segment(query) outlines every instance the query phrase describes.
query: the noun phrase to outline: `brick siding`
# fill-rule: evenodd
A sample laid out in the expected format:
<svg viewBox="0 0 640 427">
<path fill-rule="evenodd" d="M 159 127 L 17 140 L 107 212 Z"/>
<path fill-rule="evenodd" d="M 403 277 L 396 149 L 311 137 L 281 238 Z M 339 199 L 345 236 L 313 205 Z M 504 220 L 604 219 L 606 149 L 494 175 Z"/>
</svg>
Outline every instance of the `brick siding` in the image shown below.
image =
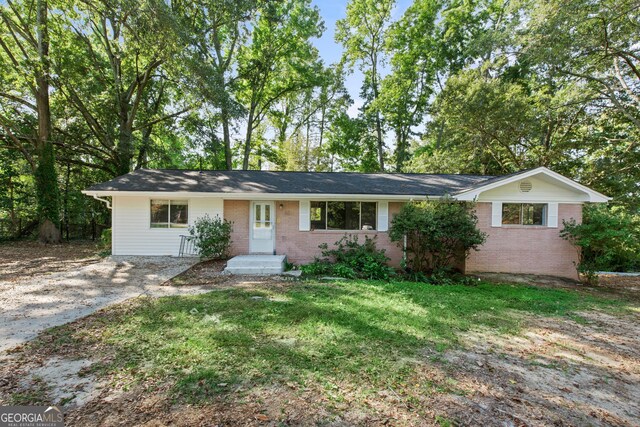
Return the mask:
<svg viewBox="0 0 640 427">
<path fill-rule="evenodd" d="M 523 226 L 513 226 L 491 227 L 491 203 L 481 203 L 477 204 L 476 211 L 479 221 L 478 228 L 488 234 L 487 241 L 476 251 L 472 251 L 466 261 L 466 272 L 490 272 L 521 273 L 549 275 L 578 279 L 574 263 L 578 261 L 578 254 L 575 248 L 568 242 L 559 237 L 559 233 L 562 228 L 562 220 L 573 218 L 580 222 L 582 218 L 582 206 L 578 204 L 559 204 L 558 211 L 558 228 Z"/>
<path fill-rule="evenodd" d="M 321 255 L 321 250 L 317 247 L 322 243 L 327 243 L 330 247 L 346 233 L 351 234 L 357 234 L 363 241 L 366 235 L 372 237 L 377 235 L 377 246 L 386 250 L 386 254 L 391 258 L 392 265 L 399 266 L 402 256 L 402 249 L 388 239 L 388 232 L 318 230 L 314 231 L 299 231 L 299 201 L 275 201 L 276 215 L 276 234 L 275 249 L 277 254 L 286 254 L 289 261 L 299 264 L 311 263 L 314 258 Z M 236 255 L 249 253 L 249 201 L 225 200 L 224 205 L 224 215 L 226 219 L 234 223 L 232 235 L 231 255 Z M 401 203 L 389 203 L 389 218 L 400 210 Z"/>
<path fill-rule="evenodd" d="M 491 227 L 491 203 L 478 203 L 476 211 L 479 219 L 479 228 L 488 234 L 486 243 L 477 251 L 472 251 L 465 263 L 465 272 L 495 272 L 540 274 L 574 278 L 578 277 L 573 263 L 577 261 L 577 252 L 571 244 L 558 236 L 564 219 L 574 218 L 580 222 L 582 209 L 581 204 L 559 204 L 558 218 L 559 228 L 509 226 L 505 227 Z M 276 215 L 276 235 L 275 248 L 277 254 L 286 254 L 290 261 L 299 264 L 311 263 L 316 256 L 320 256 L 319 244 L 324 243 L 331 245 L 345 235 L 345 231 L 318 230 L 314 231 L 299 231 L 299 203 L 295 201 L 275 201 Z M 249 253 L 249 210 L 250 202 L 245 200 L 224 200 L 224 217 L 234 222 L 231 253 L 236 255 Z M 387 232 L 355 231 L 349 233 L 364 237 L 377 235 L 377 246 L 386 250 L 392 265 L 398 267 L 402 257 L 402 249 L 395 243 L 390 241 Z M 389 221 L 400 209 L 401 203 L 389 203 Z"/>
</svg>

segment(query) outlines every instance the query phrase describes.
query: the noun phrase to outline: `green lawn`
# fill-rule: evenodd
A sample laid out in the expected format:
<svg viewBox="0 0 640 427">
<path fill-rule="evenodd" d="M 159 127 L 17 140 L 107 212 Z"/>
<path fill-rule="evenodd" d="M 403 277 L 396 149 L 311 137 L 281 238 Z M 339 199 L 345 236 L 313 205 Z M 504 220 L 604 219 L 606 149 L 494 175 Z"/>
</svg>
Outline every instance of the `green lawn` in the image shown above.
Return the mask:
<svg viewBox="0 0 640 427">
<path fill-rule="evenodd" d="M 237 385 L 251 386 L 278 383 L 313 384 L 329 391 L 336 382 L 352 385 L 362 391 L 403 384 L 413 371 L 410 361 L 426 348 L 436 352 L 458 345 L 459 334 L 474 328 L 484 327 L 505 334 L 517 334 L 527 314 L 550 316 L 573 316 L 573 312 L 592 308 L 614 311 L 625 310 L 621 302 L 586 295 L 576 291 L 481 283 L 476 286 L 452 286 L 442 287 L 403 282 L 380 283 L 344 281 L 332 284 L 309 282 L 301 282 L 281 287 L 221 290 L 197 296 L 146 299 L 128 308 L 111 309 L 93 317 L 88 327 L 74 328 L 63 326 L 54 330 L 54 345 L 81 348 L 91 345 L 109 350 L 113 356 L 99 368 L 102 372 L 151 384 L 172 383 L 172 396 L 178 400 L 201 403 L 227 392 Z"/>
</svg>

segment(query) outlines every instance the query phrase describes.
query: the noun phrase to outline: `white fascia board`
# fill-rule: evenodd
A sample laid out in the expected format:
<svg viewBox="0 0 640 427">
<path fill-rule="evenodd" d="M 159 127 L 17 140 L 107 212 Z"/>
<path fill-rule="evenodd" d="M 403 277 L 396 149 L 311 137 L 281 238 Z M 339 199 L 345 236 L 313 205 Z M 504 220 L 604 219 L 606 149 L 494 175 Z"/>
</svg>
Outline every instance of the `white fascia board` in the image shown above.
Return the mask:
<svg viewBox="0 0 640 427">
<path fill-rule="evenodd" d="M 454 198 L 458 200 L 473 201 L 477 199 L 481 193 L 495 188 L 530 177 L 543 174 L 555 179 L 571 187 L 588 195 L 589 202 L 598 203 L 605 203 L 613 198 L 604 195 L 555 172 L 545 167 L 541 167 L 519 174 L 482 186 L 456 194 Z"/>
<path fill-rule="evenodd" d="M 166 192 L 160 191 L 156 192 L 140 191 L 95 191 L 83 190 L 82 193 L 89 196 L 144 197 L 171 198 L 201 198 L 205 197 L 212 198 L 221 198 L 229 200 L 299 200 L 304 199 L 308 200 L 367 201 L 371 201 L 386 200 L 388 201 L 437 200 L 442 198 L 439 196 L 409 195 L 380 195 L 358 194 L 333 194 L 329 193 L 323 194 L 295 193 L 259 193 L 243 192 L 239 193 L 191 192 Z"/>
</svg>

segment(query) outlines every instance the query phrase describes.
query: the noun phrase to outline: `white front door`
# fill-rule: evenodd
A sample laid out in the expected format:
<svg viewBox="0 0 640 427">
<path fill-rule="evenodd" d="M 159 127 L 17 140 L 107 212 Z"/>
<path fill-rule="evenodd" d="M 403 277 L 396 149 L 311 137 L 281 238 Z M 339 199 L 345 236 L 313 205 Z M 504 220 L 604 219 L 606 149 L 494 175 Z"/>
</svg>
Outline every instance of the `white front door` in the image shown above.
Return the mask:
<svg viewBox="0 0 640 427">
<path fill-rule="evenodd" d="M 267 253 L 272 254 L 275 247 L 275 205 L 273 202 L 255 201 L 251 203 L 250 228 L 250 243 L 249 247 L 251 253 Z"/>
</svg>

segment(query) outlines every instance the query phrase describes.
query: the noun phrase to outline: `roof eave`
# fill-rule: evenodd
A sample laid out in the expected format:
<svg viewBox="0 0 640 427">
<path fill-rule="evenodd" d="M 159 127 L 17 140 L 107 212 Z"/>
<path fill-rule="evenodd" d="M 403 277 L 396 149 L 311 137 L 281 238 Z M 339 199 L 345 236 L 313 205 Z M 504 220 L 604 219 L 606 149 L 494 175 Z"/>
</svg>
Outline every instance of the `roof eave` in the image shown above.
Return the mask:
<svg viewBox="0 0 640 427">
<path fill-rule="evenodd" d="M 128 191 L 106 190 L 94 190 L 88 189 L 81 192 L 87 196 L 110 197 L 116 196 L 129 197 L 187 197 L 200 198 L 207 197 L 240 200 L 252 199 L 253 200 L 287 200 L 310 199 L 369 200 L 421 200 L 440 199 L 446 196 L 440 195 L 410 194 L 349 194 L 327 193 L 275 193 L 253 192 L 201 192 L 179 191 Z"/>
<path fill-rule="evenodd" d="M 581 184 L 551 170 L 545 167 L 539 167 L 533 169 L 505 177 L 504 179 L 495 180 L 488 184 L 483 185 L 470 189 L 459 192 L 453 196 L 456 200 L 471 201 L 477 200 L 481 193 L 535 175 L 544 174 L 564 183 L 584 193 L 588 196 L 588 202 L 597 203 L 605 203 L 613 199 L 612 198 L 589 188 Z"/>
</svg>

